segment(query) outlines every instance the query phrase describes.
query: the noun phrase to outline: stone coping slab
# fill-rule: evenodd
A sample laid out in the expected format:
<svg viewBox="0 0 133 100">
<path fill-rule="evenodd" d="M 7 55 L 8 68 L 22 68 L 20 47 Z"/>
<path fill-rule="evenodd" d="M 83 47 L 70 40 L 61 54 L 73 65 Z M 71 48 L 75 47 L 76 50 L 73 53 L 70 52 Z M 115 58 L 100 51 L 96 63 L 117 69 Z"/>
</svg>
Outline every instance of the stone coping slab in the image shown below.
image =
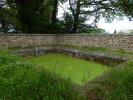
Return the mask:
<svg viewBox="0 0 133 100">
<path fill-rule="evenodd" d="M 39 33 L 18 33 L 20 34 L 12 33 L 2 33 L 4 34 L 0 34 L 0 36 L 133 36 L 132 34 L 98 34 L 92 33 L 90 34 L 86 33 L 82 33 L 76 34 L 78 33 L 74 34 L 73 32 L 73 34 L 67 33 L 69 34 L 55 34 L 53 33 L 49 34 L 45 33 L 47 34 L 41 33 L 43 34 Z"/>
<path fill-rule="evenodd" d="M 105 57 L 115 59 L 121 59 L 126 61 L 127 60 L 133 59 L 133 56 L 124 55 L 120 54 L 109 53 L 105 52 L 104 53 L 102 52 L 97 52 L 85 50 L 81 50 L 68 48 L 64 48 L 56 47 L 56 49 L 68 51 L 72 52 L 81 53 L 83 54 L 96 56 L 101 57 Z"/>
<path fill-rule="evenodd" d="M 46 47 L 42 47 L 30 48 L 21 49 L 13 51 L 13 53 L 18 54 L 22 56 L 35 56 L 42 55 L 50 53 L 56 53 L 63 54 L 71 56 L 80 58 L 90 61 L 98 62 L 99 63 L 110 66 L 115 66 L 128 60 L 133 59 L 133 56 L 125 55 L 115 54 L 111 53 L 95 52 L 83 50 L 74 49 L 68 48 L 64 48 L 57 46 L 58 47 L 47 46 Z"/>
</svg>

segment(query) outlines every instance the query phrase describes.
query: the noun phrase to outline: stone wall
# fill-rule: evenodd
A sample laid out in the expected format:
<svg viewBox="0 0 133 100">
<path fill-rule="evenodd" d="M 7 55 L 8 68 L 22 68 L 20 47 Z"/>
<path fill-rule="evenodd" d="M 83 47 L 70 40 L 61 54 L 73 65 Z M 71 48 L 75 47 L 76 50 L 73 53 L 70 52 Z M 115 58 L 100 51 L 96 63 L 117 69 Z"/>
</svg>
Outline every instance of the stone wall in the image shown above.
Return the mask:
<svg viewBox="0 0 133 100">
<path fill-rule="evenodd" d="M 56 42 L 57 44 L 68 45 L 72 45 L 87 46 L 93 46 L 106 48 L 115 49 L 123 49 L 129 51 L 133 51 L 133 35 L 60 35 L 58 36 L 57 37 L 57 42 Z"/>
<path fill-rule="evenodd" d="M 123 49 L 129 51 L 133 51 L 133 35 L 98 35 L 80 34 L 47 34 L 33 34 L 35 35 L 30 34 L 24 35 L 26 34 L 6 34 L 8 35 L 3 34 L 5 35 L 0 35 L 0 47 L 24 47 L 37 46 L 54 45 L 58 44 L 61 45 L 69 45 L 86 46 L 92 46 L 108 48 L 113 49 Z"/>
<path fill-rule="evenodd" d="M 83 59 L 88 61 L 92 61 L 105 65 L 109 66 L 116 67 L 116 65 L 117 65 L 131 59 L 133 59 L 133 56 L 123 55 L 121 56 L 120 54 L 106 53 L 94 52 L 82 50 L 75 49 L 65 48 L 60 47 L 56 46 L 58 47 L 44 46 L 46 47 L 29 48 L 19 49 L 12 51 L 15 55 L 16 54 L 20 55 L 24 57 L 29 56 L 37 56 L 46 54 L 51 53 L 57 53 L 66 55 L 75 57 Z"/>
<path fill-rule="evenodd" d="M 37 35 L 33 34 L 35 35 L 31 34 L 26 34 L 28 35 L 24 34 L 9 34 L 5 35 L 0 35 L 0 47 L 13 47 L 11 48 L 16 47 L 23 47 L 21 48 L 25 47 L 29 47 L 38 46 L 53 45 L 56 44 L 56 39 L 55 35 L 44 35 L 38 34 L 40 35 L 35 34 Z"/>
</svg>

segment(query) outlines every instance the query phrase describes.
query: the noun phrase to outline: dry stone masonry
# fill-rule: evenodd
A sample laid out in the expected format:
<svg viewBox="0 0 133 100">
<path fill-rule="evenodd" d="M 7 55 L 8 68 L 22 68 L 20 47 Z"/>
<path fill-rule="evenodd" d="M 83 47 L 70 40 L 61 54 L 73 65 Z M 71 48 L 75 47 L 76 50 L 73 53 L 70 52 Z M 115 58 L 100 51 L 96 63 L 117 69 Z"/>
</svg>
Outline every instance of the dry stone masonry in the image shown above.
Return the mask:
<svg viewBox="0 0 133 100">
<path fill-rule="evenodd" d="M 51 45 L 55 45 L 56 43 L 56 37 L 53 35 L 43 35 L 39 34 L 41 35 L 30 34 L 26 35 L 28 34 L 8 34 L 6 35 L 0 35 L 0 47 L 8 47 L 12 48 L 17 47 L 15 48 L 20 47 L 24 48 L 27 47 L 31 47 L 40 46 Z"/>
<path fill-rule="evenodd" d="M 38 46 L 55 45 L 68 45 L 85 46 L 93 46 L 106 48 L 113 49 L 122 49 L 128 51 L 133 51 L 133 35 L 98 35 L 80 34 L 1 34 L 0 37 L 0 47 L 33 47 Z"/>
</svg>

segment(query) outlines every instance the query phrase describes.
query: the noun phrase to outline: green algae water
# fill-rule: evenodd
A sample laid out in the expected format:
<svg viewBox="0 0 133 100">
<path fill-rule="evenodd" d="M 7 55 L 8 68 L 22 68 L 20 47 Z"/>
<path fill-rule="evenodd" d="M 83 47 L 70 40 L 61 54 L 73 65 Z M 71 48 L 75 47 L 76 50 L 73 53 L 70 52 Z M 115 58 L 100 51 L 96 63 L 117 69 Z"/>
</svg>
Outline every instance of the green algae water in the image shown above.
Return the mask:
<svg viewBox="0 0 133 100">
<path fill-rule="evenodd" d="M 88 81 L 93 79 L 98 76 L 110 69 L 110 67 L 104 65 L 89 61 L 86 61 L 82 59 L 77 58 L 64 55 L 60 54 L 47 54 L 43 56 L 33 57 L 26 57 L 25 59 L 31 62 L 42 66 L 46 69 L 51 70 L 49 71 L 53 71 L 58 74 L 61 75 L 66 78 L 70 78 L 70 80 L 78 84 L 82 85 Z"/>
</svg>

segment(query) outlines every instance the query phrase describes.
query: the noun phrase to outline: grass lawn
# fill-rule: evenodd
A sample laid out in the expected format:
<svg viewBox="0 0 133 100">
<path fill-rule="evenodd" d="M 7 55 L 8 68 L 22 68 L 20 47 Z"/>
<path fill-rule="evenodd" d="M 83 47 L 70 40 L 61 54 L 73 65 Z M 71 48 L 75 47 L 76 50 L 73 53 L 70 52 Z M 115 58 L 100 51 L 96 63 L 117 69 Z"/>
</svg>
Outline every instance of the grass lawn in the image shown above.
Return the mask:
<svg viewBox="0 0 133 100">
<path fill-rule="evenodd" d="M 26 57 L 25 59 L 33 63 L 41 65 L 45 68 L 55 72 L 60 75 L 61 75 L 66 78 L 70 78 L 71 81 L 72 79 L 72 81 L 81 85 L 82 85 L 86 82 L 94 78 L 99 75 L 100 75 L 104 72 L 110 69 L 110 67 L 92 62 L 86 61 L 78 58 L 66 56 L 67 55 L 55 54 L 47 54 L 43 56 L 33 57 Z"/>
</svg>

